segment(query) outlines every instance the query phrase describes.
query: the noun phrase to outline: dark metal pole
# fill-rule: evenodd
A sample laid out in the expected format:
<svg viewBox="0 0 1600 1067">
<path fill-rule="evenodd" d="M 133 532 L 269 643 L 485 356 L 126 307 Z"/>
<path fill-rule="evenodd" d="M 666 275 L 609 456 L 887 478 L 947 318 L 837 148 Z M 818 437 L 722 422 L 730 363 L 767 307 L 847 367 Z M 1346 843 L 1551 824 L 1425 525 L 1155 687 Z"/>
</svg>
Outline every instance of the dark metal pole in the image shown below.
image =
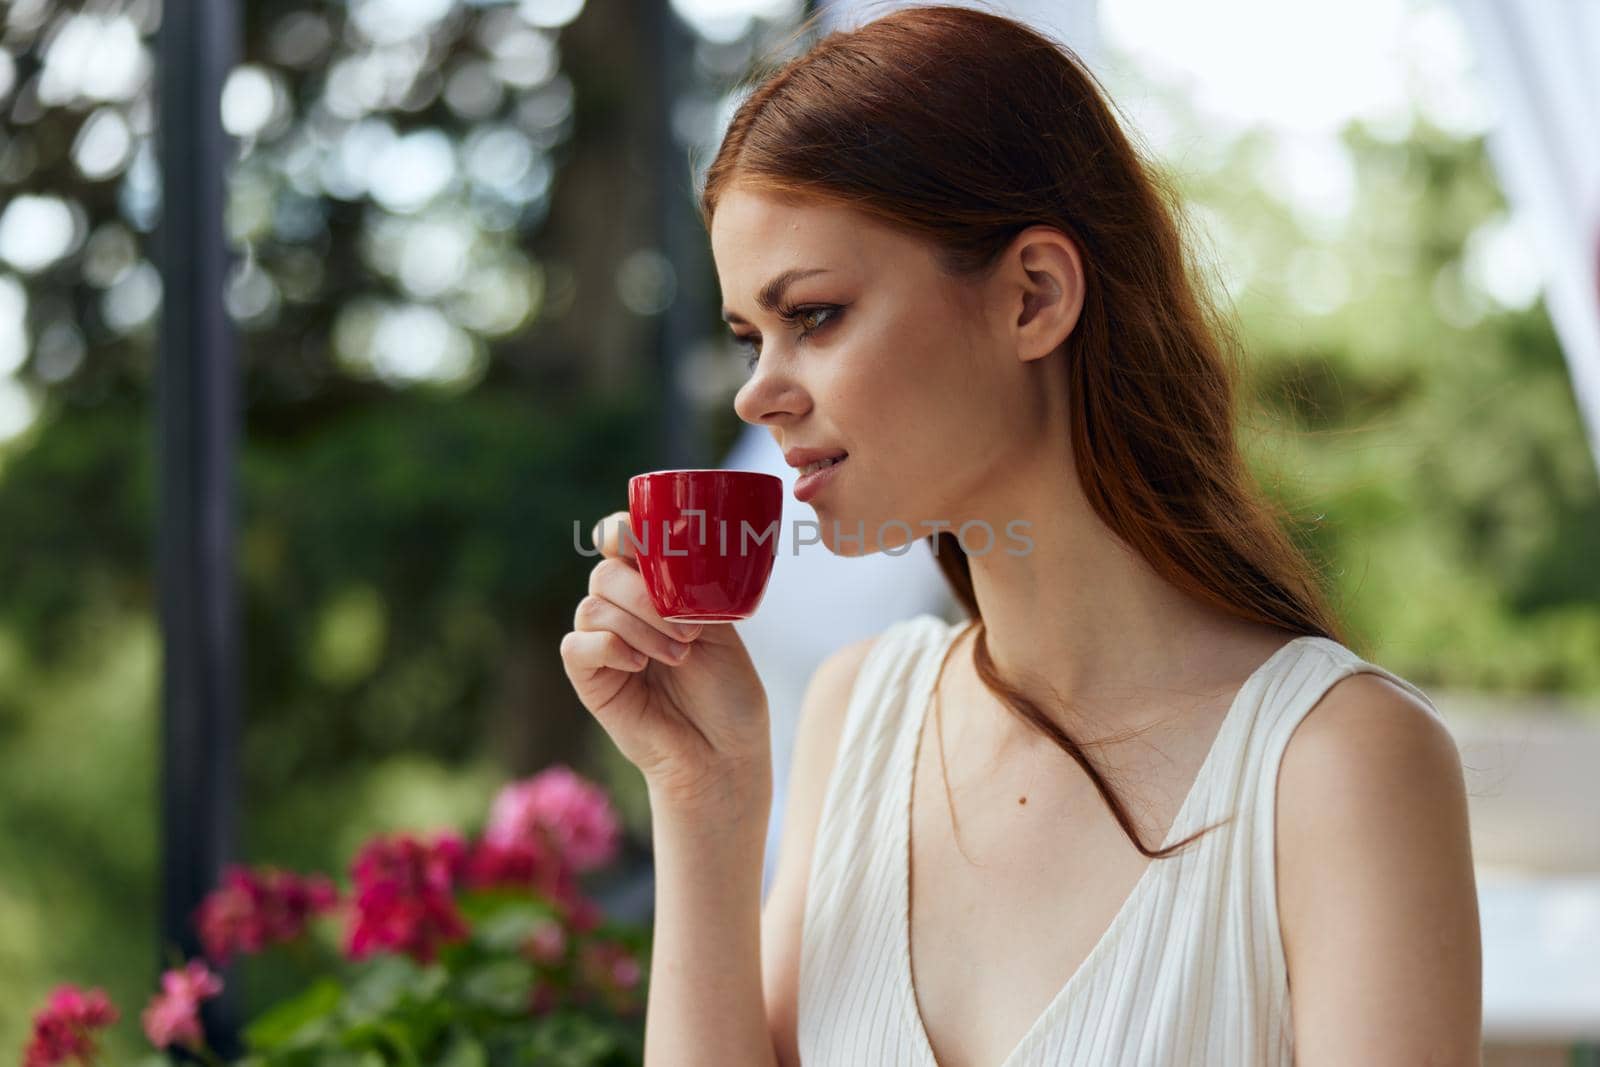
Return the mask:
<svg viewBox="0 0 1600 1067">
<path fill-rule="evenodd" d="M 694 210 L 693 188 L 687 152 L 675 135 L 672 112 L 686 89 L 694 40 L 693 34 L 674 12 L 668 0 L 643 0 L 650 51 L 655 68 L 654 161 L 659 248 L 673 272 L 674 297 L 659 317 L 657 328 L 657 377 L 661 390 L 663 466 L 692 467 L 705 465 L 692 406 L 681 380 L 682 359 L 704 330 L 704 234 Z"/>
<path fill-rule="evenodd" d="M 222 282 L 230 263 L 224 228 L 224 192 L 233 149 L 220 124 L 222 84 L 237 58 L 239 26 L 234 0 L 166 0 L 158 36 L 158 150 L 164 188 L 157 247 L 164 294 L 157 377 L 158 579 L 163 647 L 161 963 L 167 967 L 175 950 L 190 959 L 200 952 L 191 915 L 232 854 L 235 834 L 239 652 L 234 585 L 234 472 L 240 416 L 235 334 L 223 304 Z M 229 994 L 207 1005 L 207 1033 L 213 1046 L 226 1055 L 236 1050 L 234 998 Z"/>
</svg>

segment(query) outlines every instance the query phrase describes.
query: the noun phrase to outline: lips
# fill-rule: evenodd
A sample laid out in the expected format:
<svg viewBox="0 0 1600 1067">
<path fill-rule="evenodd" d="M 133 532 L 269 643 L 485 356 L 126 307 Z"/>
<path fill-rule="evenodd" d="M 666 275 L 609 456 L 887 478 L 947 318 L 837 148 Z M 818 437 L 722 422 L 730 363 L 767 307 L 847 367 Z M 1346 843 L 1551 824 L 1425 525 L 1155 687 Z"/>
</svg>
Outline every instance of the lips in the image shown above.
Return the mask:
<svg viewBox="0 0 1600 1067">
<path fill-rule="evenodd" d="M 813 460 L 800 468 L 793 492 L 795 499 L 802 503 L 808 503 L 837 477 L 836 471 L 848 457 L 846 453 L 834 457 L 825 457 Z"/>
<path fill-rule="evenodd" d="M 818 460 L 806 464 L 800 468 L 798 473 L 802 476 L 810 474 L 834 465 L 846 458 L 847 453 L 841 453 L 836 456 L 830 458 Z"/>
<path fill-rule="evenodd" d="M 819 469 L 816 465 L 820 462 L 840 459 L 847 455 L 846 450 L 828 447 L 822 448 L 810 448 L 790 447 L 783 452 L 785 463 L 789 466 L 798 470 L 802 474 Z"/>
</svg>

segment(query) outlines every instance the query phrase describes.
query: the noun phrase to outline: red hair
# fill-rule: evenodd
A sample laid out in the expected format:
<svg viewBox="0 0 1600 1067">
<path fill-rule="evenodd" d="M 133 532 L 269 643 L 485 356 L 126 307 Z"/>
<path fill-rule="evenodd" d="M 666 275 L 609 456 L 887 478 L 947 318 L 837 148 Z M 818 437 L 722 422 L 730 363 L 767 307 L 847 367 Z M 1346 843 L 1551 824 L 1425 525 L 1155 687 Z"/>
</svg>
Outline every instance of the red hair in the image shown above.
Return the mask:
<svg viewBox="0 0 1600 1067">
<path fill-rule="evenodd" d="M 925 6 L 897 10 L 851 31 L 832 33 L 761 79 L 737 109 L 708 171 L 698 207 L 708 232 L 719 200 L 733 185 L 787 198 L 847 206 L 926 242 L 950 276 L 979 279 L 1022 229 L 1043 223 L 1066 234 L 1080 250 L 1086 288 L 1081 316 L 1062 346 L 1068 372 L 1070 439 L 1081 488 L 1098 517 L 1173 587 L 1226 613 L 1300 634 L 1345 640 L 1311 562 L 1286 532 L 1288 515 L 1256 487 L 1236 438 L 1240 364 L 1236 335 L 1194 279 L 1181 235 L 1179 198 L 1130 145 L 1102 89 L 1072 51 L 1012 19 L 963 6 Z M 928 538 L 946 578 L 977 628 L 973 660 L 981 680 L 1016 713 L 1082 765 L 1136 848 L 1151 858 L 1167 857 L 1204 830 L 1157 852 L 1144 847 L 1123 805 L 1083 748 L 999 673 L 988 651 L 968 559 L 951 533 Z"/>
</svg>

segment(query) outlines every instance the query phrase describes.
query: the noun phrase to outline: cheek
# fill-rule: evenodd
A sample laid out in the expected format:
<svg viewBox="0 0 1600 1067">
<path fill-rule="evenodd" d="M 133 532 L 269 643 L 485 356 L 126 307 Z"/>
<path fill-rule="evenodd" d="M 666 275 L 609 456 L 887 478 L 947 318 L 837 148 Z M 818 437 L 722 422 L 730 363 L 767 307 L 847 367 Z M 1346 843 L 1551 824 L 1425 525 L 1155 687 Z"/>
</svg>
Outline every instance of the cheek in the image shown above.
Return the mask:
<svg viewBox="0 0 1600 1067">
<path fill-rule="evenodd" d="M 982 339 L 971 335 L 970 327 L 950 310 L 924 304 L 887 322 L 857 323 L 847 342 L 836 349 L 807 382 L 823 420 L 861 459 L 859 479 L 870 487 L 858 504 L 894 509 L 936 507 L 953 485 L 968 485 L 988 466 L 982 449 L 993 445 L 996 431 L 994 384 L 980 375 Z"/>
<path fill-rule="evenodd" d="M 926 498 L 982 461 L 972 453 L 972 441 L 990 436 L 990 432 L 971 425 L 974 400 L 965 371 L 947 351 L 906 347 L 883 350 L 883 357 L 860 361 L 830 383 L 826 402 L 834 414 L 829 418 L 864 461 L 860 469 L 871 478 L 871 497 L 898 511 L 914 504 L 930 504 Z"/>
</svg>

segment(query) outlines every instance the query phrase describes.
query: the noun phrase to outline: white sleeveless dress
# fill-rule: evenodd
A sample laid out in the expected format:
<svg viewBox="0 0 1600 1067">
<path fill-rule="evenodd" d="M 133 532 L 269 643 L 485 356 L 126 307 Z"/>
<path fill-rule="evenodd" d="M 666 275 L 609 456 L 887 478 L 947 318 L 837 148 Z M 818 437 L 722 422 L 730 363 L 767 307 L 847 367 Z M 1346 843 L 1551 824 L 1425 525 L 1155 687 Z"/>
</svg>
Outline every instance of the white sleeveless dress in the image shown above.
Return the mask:
<svg viewBox="0 0 1600 1067">
<path fill-rule="evenodd" d="M 1277 911 L 1274 847 L 1275 784 L 1282 753 L 1295 726 L 1336 680 L 1363 670 L 1390 678 L 1439 714 L 1419 688 L 1325 637 L 1303 636 L 1286 643 L 1252 673 L 1235 698 L 1163 845 L 1233 815 L 1173 857 L 1150 862 L 1101 939 L 1004 1061 L 991 1067 L 1121 1067 L 1125 1065 L 1269 1067 L 1294 1063 L 1287 970 Z M 908 923 L 909 822 L 914 751 L 941 658 L 962 627 L 927 613 L 887 627 L 860 668 L 824 800 L 805 898 L 797 1034 L 803 1067 L 938 1067 L 913 996 Z"/>
</svg>

